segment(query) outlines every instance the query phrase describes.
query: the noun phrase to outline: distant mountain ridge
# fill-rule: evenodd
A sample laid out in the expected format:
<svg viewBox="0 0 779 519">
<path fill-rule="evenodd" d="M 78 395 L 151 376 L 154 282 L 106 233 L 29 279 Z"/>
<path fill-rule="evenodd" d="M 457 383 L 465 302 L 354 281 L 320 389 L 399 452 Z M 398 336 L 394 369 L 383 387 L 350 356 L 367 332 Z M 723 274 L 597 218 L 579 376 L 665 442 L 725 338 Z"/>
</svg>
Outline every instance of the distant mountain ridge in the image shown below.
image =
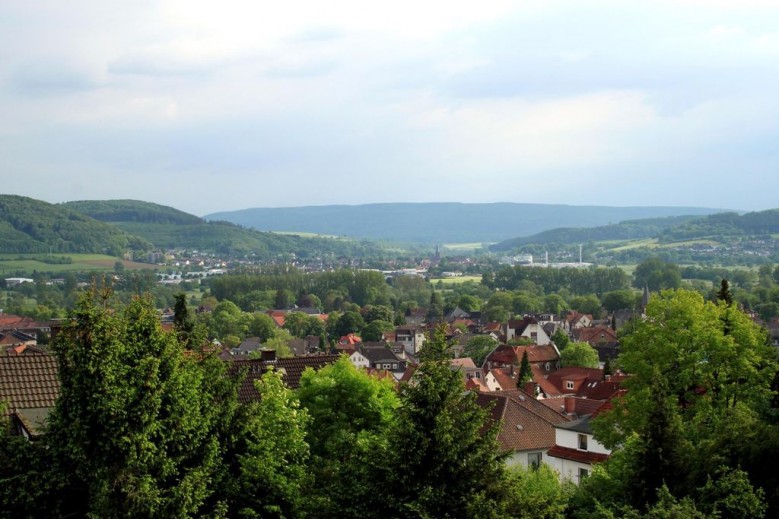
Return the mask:
<svg viewBox="0 0 779 519">
<path fill-rule="evenodd" d="M 376 252 L 378 245 L 323 238 L 315 238 L 275 234 L 242 227 L 233 223 L 222 221 L 207 221 L 199 217 L 163 205 L 137 200 L 98 200 L 69 202 L 60 205 L 111 225 L 130 235 L 138 236 L 160 249 L 183 248 L 217 252 L 230 255 L 250 254 L 259 259 L 273 259 L 280 255 L 294 255 L 302 257 L 318 256 L 324 254 L 349 255 L 357 257 Z"/>
<path fill-rule="evenodd" d="M 384 203 L 351 206 L 339 205 L 274 208 L 256 208 L 214 213 L 204 216 L 208 220 L 223 220 L 264 231 L 285 231 L 340 235 L 361 238 L 424 243 L 480 242 L 497 242 L 561 227 L 592 227 L 608 225 L 612 222 L 650 218 L 676 217 L 685 215 L 700 216 L 722 212 L 723 209 L 695 207 L 664 207 L 660 206 L 634 207 L 579 206 L 553 204 L 505 203 Z"/>
</svg>

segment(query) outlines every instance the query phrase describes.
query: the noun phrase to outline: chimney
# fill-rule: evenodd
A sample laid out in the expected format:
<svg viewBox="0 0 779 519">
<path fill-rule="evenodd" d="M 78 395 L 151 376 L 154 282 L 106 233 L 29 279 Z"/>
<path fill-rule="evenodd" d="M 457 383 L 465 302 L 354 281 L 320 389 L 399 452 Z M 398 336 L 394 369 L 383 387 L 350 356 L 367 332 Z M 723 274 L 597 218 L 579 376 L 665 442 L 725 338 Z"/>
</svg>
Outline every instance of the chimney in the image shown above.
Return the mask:
<svg viewBox="0 0 779 519">
<path fill-rule="evenodd" d="M 575 413 L 576 404 L 575 397 L 570 396 L 566 396 L 564 400 L 565 415 L 574 415 Z"/>
<path fill-rule="evenodd" d="M 534 397 L 536 396 L 536 386 L 535 382 L 531 381 L 528 381 L 524 383 L 523 390 L 528 394 Z"/>
<path fill-rule="evenodd" d="M 276 359 L 276 351 L 268 348 L 264 348 L 260 350 L 261 352 L 261 360 L 264 362 L 275 363 Z"/>
</svg>

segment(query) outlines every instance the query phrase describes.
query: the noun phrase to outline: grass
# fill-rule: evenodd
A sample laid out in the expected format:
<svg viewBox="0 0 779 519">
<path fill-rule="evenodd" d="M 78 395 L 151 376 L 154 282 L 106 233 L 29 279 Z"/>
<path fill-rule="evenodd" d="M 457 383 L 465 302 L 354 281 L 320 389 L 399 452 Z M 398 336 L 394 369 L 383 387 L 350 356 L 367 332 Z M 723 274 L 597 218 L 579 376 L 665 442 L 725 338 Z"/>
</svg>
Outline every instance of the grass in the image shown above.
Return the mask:
<svg viewBox="0 0 779 519">
<path fill-rule="evenodd" d="M 85 271 L 113 271 L 116 262 L 121 261 L 126 270 L 147 269 L 157 269 L 155 265 L 124 260 L 119 260 L 113 256 L 94 254 L 57 254 L 52 256 L 56 258 L 63 257 L 69 257 L 73 262 L 65 264 L 54 264 L 41 261 L 46 256 L 39 254 L 0 254 L 0 275 L 8 276 L 12 273 L 24 272 L 29 275 L 35 271 L 40 272 L 59 273 Z"/>
<path fill-rule="evenodd" d="M 347 241 L 352 241 L 352 239 L 347 237 L 327 234 L 320 234 L 312 232 L 285 231 L 271 231 L 272 233 L 282 235 L 287 235 L 298 236 L 302 238 L 322 238 L 337 239 Z"/>
<path fill-rule="evenodd" d="M 440 280 L 444 285 L 451 284 L 458 284 L 467 282 L 472 281 L 477 283 L 481 282 L 482 275 L 470 276 L 465 276 L 445 278 L 434 278 L 430 280 L 433 285 L 437 284 Z"/>
<path fill-rule="evenodd" d="M 490 244 L 487 244 L 476 242 L 469 243 L 453 243 L 443 244 L 442 248 L 453 251 L 462 251 L 479 250 Z"/>
</svg>

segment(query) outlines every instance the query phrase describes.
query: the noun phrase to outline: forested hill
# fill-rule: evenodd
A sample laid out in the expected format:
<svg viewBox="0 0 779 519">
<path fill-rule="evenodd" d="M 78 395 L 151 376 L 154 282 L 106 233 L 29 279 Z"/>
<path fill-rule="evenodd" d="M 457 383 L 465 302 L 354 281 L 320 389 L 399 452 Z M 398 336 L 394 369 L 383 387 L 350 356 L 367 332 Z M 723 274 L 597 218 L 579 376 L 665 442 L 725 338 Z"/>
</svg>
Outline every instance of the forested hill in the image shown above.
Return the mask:
<svg viewBox="0 0 779 519">
<path fill-rule="evenodd" d="M 131 222 L 185 224 L 198 224 L 204 222 L 200 217 L 169 207 L 149 202 L 134 200 L 91 200 L 87 201 L 77 201 L 64 203 L 63 206 L 101 221 L 108 222 Z"/>
<path fill-rule="evenodd" d="M 491 242 L 504 240 L 518 236 L 525 236 L 560 227 L 592 227 L 628 220 L 686 215 L 706 215 L 722 211 L 717 209 L 694 207 L 614 207 L 511 203 L 387 203 L 350 206 L 318 206 L 290 208 L 258 208 L 216 213 L 204 217 L 210 220 L 224 220 L 261 230 L 309 232 L 365 238 L 424 243 L 479 242 Z"/>
<path fill-rule="evenodd" d="M 727 237 L 752 236 L 767 236 L 779 233 L 779 209 L 772 209 L 763 211 L 747 213 L 742 215 L 735 213 L 722 213 L 694 219 L 682 224 L 665 229 L 658 237 L 662 242 L 667 242 L 709 238 L 718 239 Z"/>
<path fill-rule="evenodd" d="M 652 218 L 637 220 L 631 220 L 609 225 L 587 228 L 570 227 L 553 229 L 530 236 L 511 239 L 492 245 L 489 250 L 497 251 L 510 251 L 522 246 L 531 244 L 572 243 L 578 243 L 594 241 L 629 240 L 650 238 L 658 236 L 664 231 L 701 218 L 697 216 L 686 215 L 661 218 Z"/>
<path fill-rule="evenodd" d="M 282 255 L 294 254 L 300 257 L 313 257 L 328 255 L 360 257 L 381 255 L 379 246 L 371 243 L 321 238 L 315 238 L 283 235 L 243 228 L 230 222 L 218 221 L 208 222 L 196 216 L 165 206 L 141 201 L 127 200 L 104 200 L 100 201 L 85 201 L 64 203 L 63 207 L 71 208 L 108 223 L 127 233 L 140 237 L 161 249 L 182 248 L 216 252 L 231 255 L 253 254 L 257 259 L 272 259 Z"/>
<path fill-rule="evenodd" d="M 708 240 L 718 242 L 749 238 L 767 238 L 779 233 L 779 208 L 740 215 L 734 212 L 726 212 L 703 216 L 685 216 L 627 221 L 612 225 L 589 228 L 558 228 L 527 237 L 520 237 L 498 243 L 489 248 L 494 251 L 511 251 L 526 245 L 568 244 L 585 242 L 638 240 L 652 238 L 662 243 Z"/>
<path fill-rule="evenodd" d="M 130 235 L 115 227 L 64 207 L 26 197 L 11 195 L 0 195 L 0 250 L 4 253 L 95 253 L 119 255 L 126 249 L 150 249 L 150 244 L 143 239 Z"/>
</svg>

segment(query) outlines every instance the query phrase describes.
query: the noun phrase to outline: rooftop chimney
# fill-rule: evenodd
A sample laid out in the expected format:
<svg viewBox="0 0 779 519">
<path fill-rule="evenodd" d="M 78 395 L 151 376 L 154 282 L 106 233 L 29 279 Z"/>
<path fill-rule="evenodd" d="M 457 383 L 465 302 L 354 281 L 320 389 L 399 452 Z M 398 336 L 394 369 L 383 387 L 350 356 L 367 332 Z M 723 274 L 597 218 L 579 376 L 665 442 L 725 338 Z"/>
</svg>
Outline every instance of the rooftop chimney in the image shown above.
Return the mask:
<svg viewBox="0 0 779 519">
<path fill-rule="evenodd" d="M 564 401 L 565 415 L 575 415 L 576 402 L 575 397 L 569 396 L 565 396 Z"/>
</svg>

